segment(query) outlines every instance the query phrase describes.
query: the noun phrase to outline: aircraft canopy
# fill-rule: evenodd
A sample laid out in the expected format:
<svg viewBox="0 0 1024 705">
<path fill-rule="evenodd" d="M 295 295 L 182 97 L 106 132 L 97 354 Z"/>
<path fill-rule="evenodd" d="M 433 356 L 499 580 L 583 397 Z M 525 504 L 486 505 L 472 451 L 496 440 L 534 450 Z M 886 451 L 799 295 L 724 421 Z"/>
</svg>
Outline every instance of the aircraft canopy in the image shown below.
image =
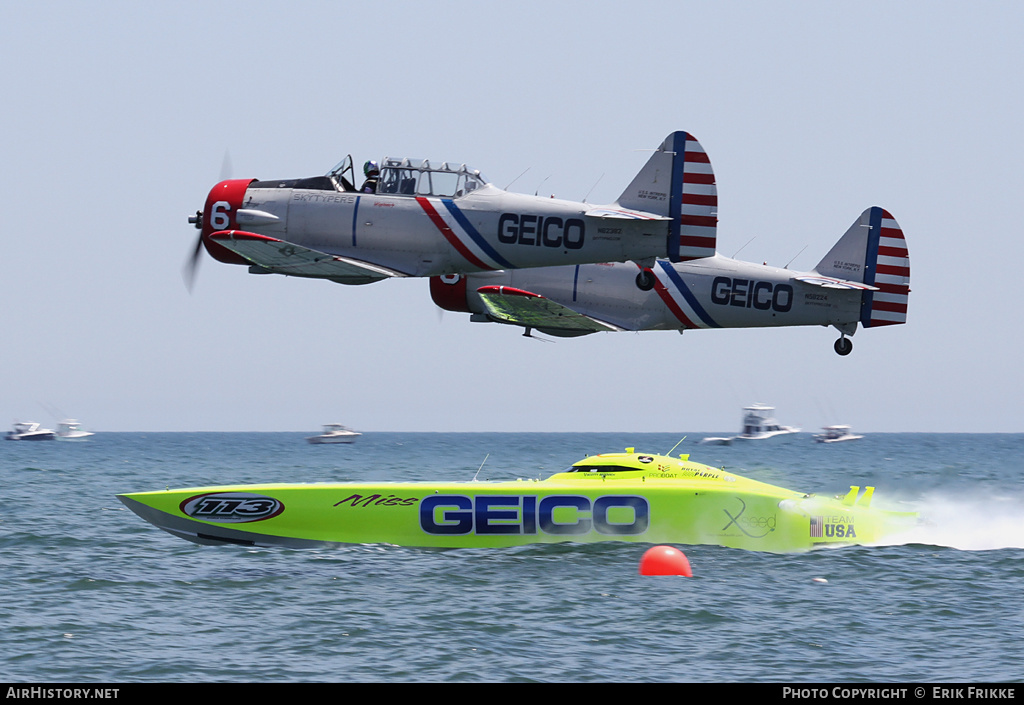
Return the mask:
<svg viewBox="0 0 1024 705">
<path fill-rule="evenodd" d="M 471 170 L 465 164 L 454 165 L 444 162 L 437 166 L 432 165 L 428 160 L 386 157 L 382 163 L 377 193 L 421 196 L 460 197 L 485 185 L 486 181 L 477 170 Z"/>
<path fill-rule="evenodd" d="M 444 162 L 437 166 L 433 165 L 427 160 L 385 157 L 381 166 L 376 193 L 414 196 L 457 197 L 463 196 L 483 186 L 487 183 L 478 170 L 469 169 L 465 164 L 454 165 Z M 321 188 L 348 191 L 356 191 L 355 172 L 350 154 L 327 173 L 326 177 L 316 177 L 295 182 L 279 182 L 277 186 L 296 186 L 304 188 Z"/>
</svg>

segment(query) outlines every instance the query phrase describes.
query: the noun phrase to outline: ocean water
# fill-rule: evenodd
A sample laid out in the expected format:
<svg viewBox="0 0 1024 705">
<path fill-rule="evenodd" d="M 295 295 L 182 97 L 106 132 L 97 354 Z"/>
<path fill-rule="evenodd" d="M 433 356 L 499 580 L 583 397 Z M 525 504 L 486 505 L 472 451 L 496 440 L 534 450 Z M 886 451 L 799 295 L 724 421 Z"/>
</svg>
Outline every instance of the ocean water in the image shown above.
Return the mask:
<svg viewBox="0 0 1024 705">
<path fill-rule="evenodd" d="M 839 494 L 852 484 L 877 486 L 874 502 L 920 510 L 929 523 L 896 545 L 841 548 L 778 556 L 710 546 L 683 546 L 695 577 L 641 577 L 637 569 L 645 544 L 535 545 L 513 549 L 429 550 L 367 545 L 301 550 L 197 546 L 165 533 L 125 509 L 114 494 L 170 487 L 285 481 L 510 479 L 547 476 L 588 455 L 631 447 L 666 454 L 683 434 L 368 433 L 351 446 L 312 446 L 298 433 L 102 433 L 83 443 L 0 443 L 0 681 L 17 683 L 290 682 L 335 681 L 476 682 L 1021 682 L 1024 678 L 1024 434 L 872 434 L 855 443 L 815 444 L 808 435 L 728 447 L 698 445 L 693 433 L 675 450 L 696 460 L 799 491 Z"/>
</svg>

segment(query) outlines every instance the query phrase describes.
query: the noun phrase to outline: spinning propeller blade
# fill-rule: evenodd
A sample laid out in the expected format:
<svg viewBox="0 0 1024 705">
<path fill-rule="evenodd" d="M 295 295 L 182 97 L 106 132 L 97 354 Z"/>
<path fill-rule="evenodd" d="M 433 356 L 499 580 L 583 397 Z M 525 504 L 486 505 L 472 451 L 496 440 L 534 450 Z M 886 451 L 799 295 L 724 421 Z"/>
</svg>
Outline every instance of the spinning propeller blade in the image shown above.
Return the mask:
<svg viewBox="0 0 1024 705">
<path fill-rule="evenodd" d="M 200 234 L 196 241 L 195 247 L 189 258 L 187 259 L 183 268 L 183 277 L 187 290 L 191 295 L 193 288 L 203 247 L 202 235 Z M 201 227 L 202 214 L 200 210 L 196 215 L 189 218 L 190 222 L 196 223 L 197 227 Z"/>
<path fill-rule="evenodd" d="M 198 270 L 203 244 L 201 231 L 203 227 L 202 220 L 203 215 L 202 211 L 197 211 L 195 215 L 189 217 L 189 223 L 193 224 L 200 232 L 193 251 L 185 263 L 183 270 L 183 277 L 187 290 L 191 294 L 193 289 Z M 229 151 L 225 150 L 221 168 L 219 181 L 224 181 L 231 178 L 232 164 Z"/>
</svg>

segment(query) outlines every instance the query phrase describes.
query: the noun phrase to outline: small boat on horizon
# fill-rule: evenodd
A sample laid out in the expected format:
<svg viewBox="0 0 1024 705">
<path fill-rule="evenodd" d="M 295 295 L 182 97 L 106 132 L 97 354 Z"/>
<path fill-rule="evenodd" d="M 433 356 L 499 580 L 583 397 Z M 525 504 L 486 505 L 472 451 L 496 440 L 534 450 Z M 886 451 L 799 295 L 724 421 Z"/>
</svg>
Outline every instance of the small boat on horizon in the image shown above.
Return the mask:
<svg viewBox="0 0 1024 705">
<path fill-rule="evenodd" d="M 735 436 L 727 437 L 709 437 L 702 439 L 701 444 L 709 444 L 728 445 L 737 440 L 763 440 L 779 436 L 798 433 L 800 428 L 780 425 L 773 415 L 774 407 L 758 403 L 744 408 L 744 414 L 741 433 Z"/>
<path fill-rule="evenodd" d="M 814 441 L 821 443 L 830 443 L 855 440 L 863 438 L 863 435 L 856 435 L 852 433 L 850 425 L 831 425 L 829 426 L 824 426 L 822 433 L 814 434 Z"/>
<path fill-rule="evenodd" d="M 54 431 L 50 429 L 41 428 L 41 424 L 34 422 L 16 422 L 13 427 L 13 430 L 8 432 L 4 439 L 9 440 L 23 440 L 30 441 L 53 440 L 56 435 Z"/>
<path fill-rule="evenodd" d="M 62 441 L 81 441 L 95 434 L 92 432 L 85 431 L 81 428 L 82 424 L 78 421 L 74 419 L 66 419 L 59 422 L 56 434 L 56 439 Z"/>
<path fill-rule="evenodd" d="M 352 443 L 362 434 L 351 429 L 341 424 L 326 424 L 323 428 L 323 433 L 319 435 L 306 438 L 307 442 L 314 444 L 325 444 Z"/>
</svg>

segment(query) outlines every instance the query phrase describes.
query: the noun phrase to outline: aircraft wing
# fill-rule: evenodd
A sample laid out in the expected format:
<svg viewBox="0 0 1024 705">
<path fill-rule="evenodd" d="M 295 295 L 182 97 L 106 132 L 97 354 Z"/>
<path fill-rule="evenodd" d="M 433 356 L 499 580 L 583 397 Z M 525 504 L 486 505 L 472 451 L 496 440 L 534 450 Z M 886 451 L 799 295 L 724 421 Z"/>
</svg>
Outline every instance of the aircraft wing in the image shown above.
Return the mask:
<svg viewBox="0 0 1024 705">
<path fill-rule="evenodd" d="M 251 262 L 256 273 L 275 273 L 298 277 L 323 278 L 345 284 L 364 284 L 392 277 L 406 277 L 405 273 L 353 259 L 329 254 L 270 237 L 238 230 L 213 232 L 210 236 L 214 241 Z"/>
<path fill-rule="evenodd" d="M 612 331 L 621 331 L 625 329 L 580 313 L 537 294 L 513 287 L 492 285 L 481 287 L 477 291 L 490 317 L 500 322 L 509 323 L 536 329 L 556 335 L 582 335 L 593 332 Z"/>
<path fill-rule="evenodd" d="M 878 287 L 862 283 L 822 276 L 796 276 L 796 280 L 812 285 L 824 288 L 852 290 L 879 291 Z"/>
</svg>

